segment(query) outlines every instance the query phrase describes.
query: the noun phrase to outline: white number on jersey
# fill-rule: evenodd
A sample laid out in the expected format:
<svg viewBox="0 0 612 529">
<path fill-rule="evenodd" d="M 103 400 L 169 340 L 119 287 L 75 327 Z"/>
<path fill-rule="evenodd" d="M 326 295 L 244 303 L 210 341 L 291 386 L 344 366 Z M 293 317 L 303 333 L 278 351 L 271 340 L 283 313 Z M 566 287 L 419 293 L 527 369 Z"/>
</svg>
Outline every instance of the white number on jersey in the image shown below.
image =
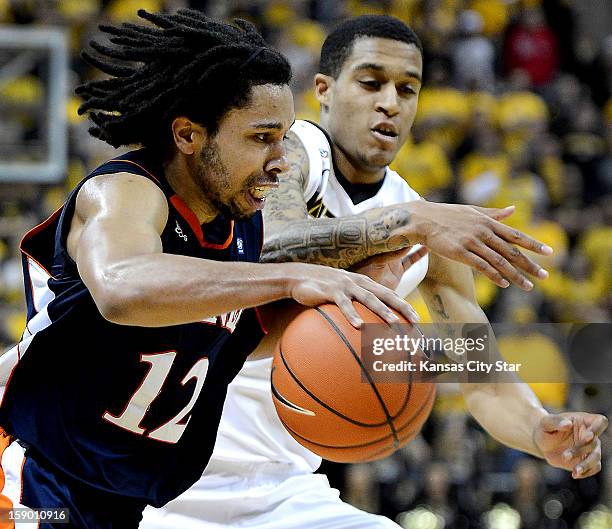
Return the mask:
<svg viewBox="0 0 612 529">
<path fill-rule="evenodd" d="M 103 416 L 104 419 L 122 428 L 139 435 L 144 434 L 145 430 L 140 425 L 153 401 L 159 394 L 170 371 L 176 355 L 176 351 L 169 351 L 161 353 L 145 354 L 141 355 L 141 361 L 149 363 L 151 367 L 142 382 L 128 403 L 124 411 L 118 417 L 106 411 Z M 182 381 L 183 386 L 192 379 L 196 378 L 196 386 L 189 402 L 177 415 L 162 425 L 149 432 L 147 436 L 154 439 L 170 443 L 175 443 L 179 440 L 187 426 L 189 419 L 184 420 L 194 406 L 201 391 L 207 374 L 209 362 L 207 358 L 201 358 L 194 365 Z"/>
<path fill-rule="evenodd" d="M 191 417 L 184 421 L 185 417 L 189 414 L 195 403 L 200 393 L 206 377 L 209 365 L 208 358 L 202 358 L 196 363 L 182 381 L 183 386 L 190 380 L 196 378 L 196 387 L 192 396 L 188 404 L 173 418 L 147 435 L 152 438 L 170 443 L 177 443 L 187 426 Z"/>
</svg>

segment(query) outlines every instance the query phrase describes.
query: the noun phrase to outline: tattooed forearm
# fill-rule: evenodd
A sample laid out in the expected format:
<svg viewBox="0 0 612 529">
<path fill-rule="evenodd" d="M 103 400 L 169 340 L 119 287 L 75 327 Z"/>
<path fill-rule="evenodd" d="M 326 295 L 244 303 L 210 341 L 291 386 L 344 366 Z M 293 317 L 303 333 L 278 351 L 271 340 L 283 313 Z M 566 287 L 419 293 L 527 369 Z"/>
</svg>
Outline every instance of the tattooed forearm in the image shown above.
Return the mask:
<svg viewBox="0 0 612 529">
<path fill-rule="evenodd" d="M 358 216 L 339 218 L 309 219 L 290 222 L 274 222 L 267 226 L 266 240 L 262 252 L 262 262 L 303 261 L 341 268 L 346 268 L 373 255 L 399 249 L 411 244 L 403 229 L 410 223 L 410 215 L 402 205 L 372 210 Z"/>
</svg>

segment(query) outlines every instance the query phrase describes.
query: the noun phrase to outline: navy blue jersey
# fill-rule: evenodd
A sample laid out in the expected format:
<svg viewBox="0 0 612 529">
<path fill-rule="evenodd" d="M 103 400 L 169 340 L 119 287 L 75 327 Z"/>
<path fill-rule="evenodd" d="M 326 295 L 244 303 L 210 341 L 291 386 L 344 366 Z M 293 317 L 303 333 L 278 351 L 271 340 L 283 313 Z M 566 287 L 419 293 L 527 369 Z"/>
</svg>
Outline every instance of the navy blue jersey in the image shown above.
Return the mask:
<svg viewBox="0 0 612 529">
<path fill-rule="evenodd" d="M 19 346 L 19 361 L 12 373 L 0 409 L 0 425 L 23 444 L 34 457 L 42 458 L 59 471 L 86 485 L 160 506 L 183 491 L 199 478 L 211 454 L 228 385 L 263 335 L 255 309 L 236 311 L 197 323 L 158 328 L 135 327 L 111 323 L 101 316 L 65 247 L 79 187 L 92 176 L 122 172 L 138 174 L 155 182 L 168 198 L 169 216 L 161 237 L 163 252 L 221 261 L 258 262 L 263 238 L 261 212 L 246 220 L 232 220 L 221 217 L 201 227 L 196 217 L 167 184 L 161 168 L 145 148 L 110 161 L 93 171 L 72 193 L 61 209 L 25 236 L 21 244 L 27 301 L 27 326 Z"/>
</svg>

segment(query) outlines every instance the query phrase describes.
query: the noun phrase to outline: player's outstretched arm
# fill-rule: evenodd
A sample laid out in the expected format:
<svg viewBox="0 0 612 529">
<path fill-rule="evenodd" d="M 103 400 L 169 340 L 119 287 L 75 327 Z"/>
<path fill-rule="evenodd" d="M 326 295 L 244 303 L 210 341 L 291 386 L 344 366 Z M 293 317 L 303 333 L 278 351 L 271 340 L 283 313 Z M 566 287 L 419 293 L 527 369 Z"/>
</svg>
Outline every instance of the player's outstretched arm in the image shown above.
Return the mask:
<svg viewBox="0 0 612 529">
<path fill-rule="evenodd" d="M 308 160 L 303 145 L 293 132 L 289 132 L 286 144 L 290 169 L 279 176 L 279 188 L 268 195 L 264 216 L 266 224 L 266 238 L 262 254 L 262 262 L 298 261 L 322 264 L 338 268 L 347 268 L 371 256 L 400 249 L 416 243 L 423 243 L 433 252 L 477 269 L 500 287 L 507 287 L 511 282 L 527 291 L 534 286 L 523 274 L 527 273 L 542 280 L 548 273 L 517 249 L 521 247 L 542 254 L 550 254 L 552 249 L 517 230 L 509 228 L 500 221 L 512 214 L 514 208 L 492 209 L 462 205 L 442 204 L 420 201 L 373 209 L 358 215 L 331 219 L 309 219 L 303 192 L 304 176 L 308 174 Z"/>
<path fill-rule="evenodd" d="M 79 192 L 68 240 L 68 251 L 77 264 L 79 273 L 103 316 L 114 323 L 142 326 L 165 326 L 200 321 L 205 318 L 290 297 L 303 305 L 313 306 L 328 302 L 336 303 L 351 322 L 358 327 L 360 320 L 350 300 L 359 300 L 390 323 L 398 319 L 388 307 L 394 308 L 413 321 L 416 316 L 410 306 L 390 290 L 362 275 L 322 266 L 298 263 L 270 264 L 223 262 L 163 253 L 160 236 L 167 221 L 168 212 L 166 199 L 155 184 L 143 177 L 126 173 L 98 176 L 88 181 Z"/>
<path fill-rule="evenodd" d="M 558 414 L 549 414 L 529 387 L 512 372 L 491 372 L 486 381 L 477 383 L 465 383 L 461 386 L 469 411 L 488 433 L 505 445 L 545 459 L 551 465 L 571 471 L 574 478 L 583 478 L 595 474 L 601 469 L 601 445 L 600 436 L 607 427 L 607 418 L 601 415 L 578 412 Z M 425 300 L 434 321 L 438 323 L 445 336 L 455 337 L 451 323 L 490 323 L 476 301 L 471 270 L 465 266 L 434 255 L 430 259 L 429 273 L 419 289 Z M 494 336 L 489 336 L 487 356 L 487 361 L 494 364 L 501 357 L 496 347 Z"/>
</svg>

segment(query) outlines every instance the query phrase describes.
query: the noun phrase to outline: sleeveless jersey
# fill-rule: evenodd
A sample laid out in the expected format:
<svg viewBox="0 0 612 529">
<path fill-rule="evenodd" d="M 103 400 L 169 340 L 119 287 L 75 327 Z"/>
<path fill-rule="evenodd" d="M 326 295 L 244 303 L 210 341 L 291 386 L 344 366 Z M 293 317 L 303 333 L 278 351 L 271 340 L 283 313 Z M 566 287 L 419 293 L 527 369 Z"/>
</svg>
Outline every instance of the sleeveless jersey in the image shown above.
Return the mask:
<svg viewBox="0 0 612 529">
<path fill-rule="evenodd" d="M 34 458 L 41 458 L 58 471 L 86 486 L 161 506 L 187 488 L 201 475 L 211 454 L 227 387 L 263 335 L 255 310 L 236 311 L 190 324 L 156 328 L 121 325 L 108 322 L 100 314 L 65 247 L 78 191 L 88 179 L 98 175 L 125 172 L 148 178 L 161 188 L 168 201 L 169 216 L 161 237 L 164 253 L 224 261 L 258 262 L 263 238 L 261 212 L 242 222 L 219 217 L 202 227 L 194 214 L 164 180 L 162 167 L 145 148 L 112 160 L 97 168 L 72 192 L 63 207 L 25 236 L 21 245 L 27 305 L 27 325 L 15 355 L 18 361 L 14 366 L 0 406 L 0 425 L 20 442 Z"/>
<path fill-rule="evenodd" d="M 234 381 L 230 384 L 216 443 L 209 467 L 193 488 L 201 490 L 215 486 L 215 480 L 206 478 L 216 473 L 238 472 L 253 467 L 264 473 L 271 471 L 288 476 L 313 472 L 320 466 L 321 459 L 295 441 L 285 429 L 278 418 L 272 399 L 270 387 L 271 358 L 247 361 Z M 357 214 L 370 209 L 421 199 L 395 171 L 387 169 L 383 184 L 375 196 L 355 205 L 336 179 L 331 158 L 331 147 L 325 133 L 311 122 L 296 121 L 291 130 L 297 134 L 307 152 L 309 164 L 309 172 L 304 184 L 304 193 L 311 216 L 337 217 Z M 412 291 L 422 281 L 427 271 L 428 263 L 426 255 L 403 275 L 401 286 L 405 295 Z"/>
</svg>

